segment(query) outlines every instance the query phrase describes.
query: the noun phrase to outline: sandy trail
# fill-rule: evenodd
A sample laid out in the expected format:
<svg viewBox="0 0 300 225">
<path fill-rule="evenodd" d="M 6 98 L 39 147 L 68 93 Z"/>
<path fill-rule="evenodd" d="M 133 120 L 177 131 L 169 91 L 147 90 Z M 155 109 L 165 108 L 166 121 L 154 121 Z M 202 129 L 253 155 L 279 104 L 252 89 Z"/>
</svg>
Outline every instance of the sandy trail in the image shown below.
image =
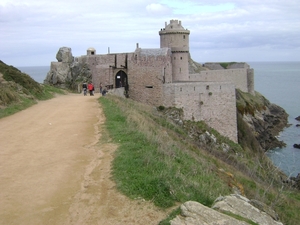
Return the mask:
<svg viewBox="0 0 300 225">
<path fill-rule="evenodd" d="M 157 224 L 162 219 L 166 217 L 167 213 L 155 208 L 151 203 L 140 200 L 132 201 L 118 192 L 115 188 L 115 184 L 110 178 L 110 167 L 114 152 L 117 146 L 109 141 L 100 145 L 98 141 L 101 135 L 104 117 L 96 96 L 84 96 L 76 94 L 68 94 L 46 101 L 41 102 L 21 112 L 0 120 L 0 224 L 33 225 L 47 224 L 51 225 L 70 224 L 86 225 L 91 224 L 119 225 Z"/>
</svg>

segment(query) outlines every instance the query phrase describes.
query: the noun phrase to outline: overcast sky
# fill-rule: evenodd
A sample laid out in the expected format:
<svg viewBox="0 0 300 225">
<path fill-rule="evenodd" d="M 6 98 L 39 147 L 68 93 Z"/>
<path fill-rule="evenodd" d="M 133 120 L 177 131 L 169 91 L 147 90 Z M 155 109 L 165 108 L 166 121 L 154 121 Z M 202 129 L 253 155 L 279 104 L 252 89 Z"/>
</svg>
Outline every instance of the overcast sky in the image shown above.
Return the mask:
<svg viewBox="0 0 300 225">
<path fill-rule="evenodd" d="M 73 56 L 85 55 L 87 48 L 94 47 L 97 54 L 106 54 L 109 47 L 111 53 L 134 52 L 137 42 L 141 48 L 159 48 L 159 30 L 165 26 L 165 22 L 169 23 L 172 18 L 182 21 L 183 27 L 190 30 L 190 50 L 192 58 L 198 62 L 217 62 L 285 61 L 300 61 L 300 0 L 234 0 L 230 1 L 220 0 L 131 0 L 0 0 L 0 60 L 7 64 L 15 66 L 49 66 L 51 61 L 56 61 L 56 54 L 59 48 L 64 46 L 72 49 Z"/>
</svg>

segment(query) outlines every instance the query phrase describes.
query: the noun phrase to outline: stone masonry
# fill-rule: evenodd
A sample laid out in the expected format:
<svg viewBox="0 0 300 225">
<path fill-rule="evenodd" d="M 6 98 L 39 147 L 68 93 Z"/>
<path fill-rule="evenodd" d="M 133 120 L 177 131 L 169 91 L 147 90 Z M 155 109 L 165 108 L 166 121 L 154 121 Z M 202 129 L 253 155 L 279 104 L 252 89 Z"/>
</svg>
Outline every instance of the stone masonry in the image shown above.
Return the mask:
<svg viewBox="0 0 300 225">
<path fill-rule="evenodd" d="M 92 48 L 87 48 L 87 54 L 74 58 L 74 63 L 88 65 L 90 71 L 92 75 L 92 80 L 98 92 L 100 83 L 110 89 L 114 89 L 123 88 L 125 96 L 140 102 L 155 106 L 175 107 L 183 109 L 185 119 L 197 121 L 203 120 L 210 126 L 233 141 L 237 143 L 237 126 L 235 89 L 237 89 L 254 94 L 254 72 L 247 63 L 233 63 L 226 69 L 222 68 L 219 64 L 213 63 L 207 64 L 206 69 L 197 73 L 189 74 L 189 67 L 190 56 L 189 47 L 189 39 L 190 31 L 182 27 L 181 21 L 175 20 L 170 20 L 170 23 L 165 23 L 165 27 L 159 31 L 160 39 L 160 48 L 150 49 L 142 48 L 136 43 L 136 49 L 132 52 L 127 53 L 105 54 L 96 54 L 96 49 Z M 55 74 L 50 71 L 59 69 L 63 65 L 57 66 L 55 62 L 52 62 L 49 74 Z M 70 76 L 68 70 L 64 68 L 65 73 L 63 77 Z M 67 63 L 63 64 L 70 65 L 69 61 L 70 57 L 66 56 Z M 64 57 L 60 55 L 58 61 Z"/>
</svg>

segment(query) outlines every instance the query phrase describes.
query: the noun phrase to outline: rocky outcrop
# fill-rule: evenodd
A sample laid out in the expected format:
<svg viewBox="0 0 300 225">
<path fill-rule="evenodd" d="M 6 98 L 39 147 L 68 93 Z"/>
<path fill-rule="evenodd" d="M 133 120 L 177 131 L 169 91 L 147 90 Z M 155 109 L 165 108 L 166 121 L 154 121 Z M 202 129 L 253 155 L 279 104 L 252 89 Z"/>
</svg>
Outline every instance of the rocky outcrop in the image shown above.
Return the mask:
<svg viewBox="0 0 300 225">
<path fill-rule="evenodd" d="M 82 83 L 91 81 L 92 77 L 90 70 L 87 64 L 74 61 L 72 54 L 71 48 L 65 47 L 61 47 L 58 51 L 56 55 L 57 62 L 51 62 L 50 70 L 45 78 L 44 83 L 56 86 L 63 88 L 67 88 L 73 90 L 77 90 L 78 86 Z"/>
<path fill-rule="evenodd" d="M 287 121 L 288 116 L 284 109 L 274 104 L 267 104 L 265 110 L 260 111 L 256 112 L 254 116 L 245 115 L 245 118 L 253 128 L 255 131 L 255 135 L 261 146 L 264 150 L 272 149 L 285 146 L 285 143 L 277 139 L 278 134 L 287 126 L 288 119 Z"/>
<path fill-rule="evenodd" d="M 181 215 L 178 215 L 177 217 L 170 221 L 170 225 L 187 225 L 185 224 L 194 225 L 222 225 L 226 224 L 235 225 L 245 225 L 251 222 L 261 225 L 282 225 L 282 223 L 278 221 L 278 216 L 275 211 L 270 208 L 264 204 L 256 200 L 250 200 L 243 196 L 237 194 L 233 194 L 228 196 L 223 197 L 219 197 L 215 202 L 212 208 L 207 207 L 197 202 L 191 201 L 186 202 L 180 206 L 181 211 Z"/>
<path fill-rule="evenodd" d="M 295 118 L 296 120 L 300 121 L 300 116 L 299 116 Z"/>
<path fill-rule="evenodd" d="M 287 126 L 288 122 L 288 115 L 284 109 L 277 105 L 271 103 L 263 96 L 257 92 L 256 92 L 255 96 L 251 96 L 246 93 L 242 93 L 241 91 L 237 91 L 237 106 L 238 112 L 241 116 L 243 121 L 248 125 L 250 133 L 247 132 L 243 135 L 249 137 L 250 135 L 254 136 L 257 141 L 262 149 L 266 151 L 277 147 L 281 147 L 285 146 L 285 143 L 277 139 L 278 134 Z M 243 131 L 239 129 L 239 142 L 242 142 L 241 139 L 246 137 L 241 136 Z"/>
</svg>

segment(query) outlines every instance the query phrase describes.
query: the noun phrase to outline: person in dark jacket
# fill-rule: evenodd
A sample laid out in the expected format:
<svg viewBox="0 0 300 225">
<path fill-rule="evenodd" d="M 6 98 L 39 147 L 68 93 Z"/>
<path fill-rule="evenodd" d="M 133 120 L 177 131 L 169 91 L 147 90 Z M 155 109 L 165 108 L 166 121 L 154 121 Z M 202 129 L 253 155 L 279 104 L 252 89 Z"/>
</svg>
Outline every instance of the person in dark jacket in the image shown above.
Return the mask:
<svg viewBox="0 0 300 225">
<path fill-rule="evenodd" d="M 88 84 L 84 83 L 83 82 L 82 87 L 84 95 L 85 97 L 87 94 L 87 85 Z"/>
</svg>

